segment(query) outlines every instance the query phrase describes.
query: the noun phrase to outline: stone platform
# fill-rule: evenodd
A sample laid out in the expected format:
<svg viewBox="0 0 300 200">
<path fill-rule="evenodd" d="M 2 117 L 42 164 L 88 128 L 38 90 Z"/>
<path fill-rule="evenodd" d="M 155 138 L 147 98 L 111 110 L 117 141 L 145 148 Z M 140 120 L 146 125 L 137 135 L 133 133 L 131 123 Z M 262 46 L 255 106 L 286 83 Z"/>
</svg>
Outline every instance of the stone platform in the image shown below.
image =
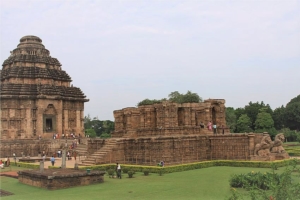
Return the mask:
<svg viewBox="0 0 300 200">
<path fill-rule="evenodd" d="M 19 182 L 25 184 L 52 190 L 67 188 L 76 186 L 80 186 L 87 185 L 104 182 L 104 177 L 105 171 L 92 170 L 89 172 L 81 170 L 71 169 L 44 169 L 43 171 L 39 170 L 27 170 L 18 172 L 19 176 L 18 177 Z"/>
</svg>

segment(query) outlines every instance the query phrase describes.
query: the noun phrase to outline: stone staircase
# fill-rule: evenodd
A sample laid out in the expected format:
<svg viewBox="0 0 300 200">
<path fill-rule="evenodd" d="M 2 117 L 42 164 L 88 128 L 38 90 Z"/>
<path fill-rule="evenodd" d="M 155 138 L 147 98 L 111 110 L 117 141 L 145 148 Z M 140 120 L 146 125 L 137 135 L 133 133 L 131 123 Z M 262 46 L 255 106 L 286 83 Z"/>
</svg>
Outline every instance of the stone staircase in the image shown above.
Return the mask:
<svg viewBox="0 0 300 200">
<path fill-rule="evenodd" d="M 82 160 L 81 166 L 90 166 L 92 165 L 105 163 L 109 162 L 110 158 L 109 158 L 111 151 L 112 153 L 113 148 L 115 148 L 117 144 L 117 139 L 113 138 L 111 138 L 106 140 L 106 144 L 100 149 L 92 154 L 88 156 L 87 156 L 85 160 Z"/>
<path fill-rule="evenodd" d="M 87 156 L 88 155 L 88 151 L 87 147 L 89 147 L 85 144 L 78 144 L 75 150 L 76 150 L 76 151 L 79 155 L 80 156 Z"/>
</svg>

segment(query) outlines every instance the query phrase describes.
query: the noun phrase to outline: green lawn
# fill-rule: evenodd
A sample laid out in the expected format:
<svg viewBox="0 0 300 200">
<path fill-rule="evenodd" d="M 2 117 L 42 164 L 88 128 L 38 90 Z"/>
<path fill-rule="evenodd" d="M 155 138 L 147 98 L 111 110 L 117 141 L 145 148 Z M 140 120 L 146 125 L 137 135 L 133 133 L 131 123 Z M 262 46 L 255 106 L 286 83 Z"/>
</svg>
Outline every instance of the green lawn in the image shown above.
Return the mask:
<svg viewBox="0 0 300 200">
<path fill-rule="evenodd" d="M 74 200 L 97 199 L 108 200 L 112 200 L 116 199 L 120 200 L 133 199 L 145 200 L 166 199 L 202 199 L 206 200 L 213 199 L 224 199 L 228 196 L 230 196 L 229 178 L 231 174 L 247 173 L 251 171 L 260 171 L 262 172 L 271 171 L 271 169 L 259 168 L 227 167 L 212 167 L 202 169 L 166 174 L 160 176 L 157 174 L 150 174 L 149 176 L 145 176 L 141 173 L 136 173 L 133 178 L 128 178 L 128 174 L 123 174 L 123 179 L 116 179 L 105 176 L 104 183 L 86 186 L 51 191 L 22 184 L 16 179 L 5 177 L 1 177 L 1 189 L 14 193 L 15 195 L 3 197 L 3 199 L 8 200 L 12 199 L 16 200 L 20 199 L 25 200 L 40 199 L 59 200 L 63 199 Z M 281 172 L 285 168 L 281 168 L 276 172 Z"/>
</svg>

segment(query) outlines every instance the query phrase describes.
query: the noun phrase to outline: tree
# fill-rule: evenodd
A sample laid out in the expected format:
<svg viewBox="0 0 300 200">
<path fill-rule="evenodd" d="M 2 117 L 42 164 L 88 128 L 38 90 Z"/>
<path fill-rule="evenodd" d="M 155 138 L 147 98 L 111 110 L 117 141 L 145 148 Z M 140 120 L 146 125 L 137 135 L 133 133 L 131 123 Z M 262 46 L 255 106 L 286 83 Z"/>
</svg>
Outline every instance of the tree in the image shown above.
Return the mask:
<svg viewBox="0 0 300 200">
<path fill-rule="evenodd" d="M 238 133 L 246 132 L 250 132 L 252 131 L 251 126 L 251 121 L 249 117 L 245 114 L 242 114 L 237 121 L 237 123 L 236 128 Z"/>
<path fill-rule="evenodd" d="M 282 129 L 283 127 L 284 129 L 284 125 L 285 119 L 284 120 L 285 107 L 283 106 L 280 107 L 275 109 L 272 115 L 272 117 L 274 121 L 274 127 L 278 130 Z"/>
<path fill-rule="evenodd" d="M 137 104 L 138 106 L 147 105 L 151 105 L 155 104 L 160 103 L 163 101 L 161 100 L 152 99 L 154 100 L 147 99 L 145 99 L 143 100 Z"/>
<path fill-rule="evenodd" d="M 115 131 L 114 130 L 114 122 L 109 120 L 104 120 L 104 121 L 97 119 L 99 118 L 94 117 L 92 121 L 91 118 L 88 114 L 88 116 L 84 118 L 85 125 L 84 123 L 85 130 L 89 129 L 93 129 L 97 137 L 101 137 L 102 134 L 106 134 L 102 136 L 106 138 L 109 137 L 110 137 L 111 132 Z"/>
<path fill-rule="evenodd" d="M 240 119 L 238 118 L 243 114 L 245 114 L 245 109 L 243 108 L 239 108 L 235 109 L 235 111 L 236 119 Z"/>
<path fill-rule="evenodd" d="M 284 114 L 285 124 L 285 126 L 290 128 L 292 130 L 299 130 L 300 128 L 300 95 L 298 95 L 298 96 L 292 99 L 286 106 Z"/>
<path fill-rule="evenodd" d="M 270 133 L 271 136 L 274 136 L 276 133 L 276 129 L 274 127 L 274 122 L 272 118 L 271 114 L 267 113 L 267 108 L 265 107 L 260 109 L 258 115 L 257 115 L 255 123 L 254 122 L 255 128 L 255 132 L 258 132 L 263 133 L 261 132 L 266 132 Z"/>
<path fill-rule="evenodd" d="M 94 129 L 86 129 L 85 132 L 85 134 L 91 138 L 92 138 L 96 137 L 96 133 Z"/>
<path fill-rule="evenodd" d="M 152 105 L 158 103 L 162 103 L 160 102 L 165 101 L 167 100 L 176 103 L 197 103 L 202 102 L 202 98 L 196 93 L 192 93 L 191 91 L 187 91 L 187 93 L 185 94 L 181 94 L 177 91 L 173 91 L 175 92 L 171 92 L 168 96 L 169 97 L 168 99 L 164 98 L 160 100 L 152 99 L 154 100 L 146 99 L 143 100 L 137 104 L 138 106 L 147 105 Z"/>
<path fill-rule="evenodd" d="M 251 128 L 254 129 L 255 129 L 255 124 L 256 118 L 258 114 L 260 109 L 262 108 L 266 108 L 265 112 L 272 114 L 273 111 L 272 110 L 268 104 L 266 106 L 262 100 L 260 104 L 259 102 L 253 103 L 251 101 L 248 103 L 250 104 L 245 106 L 245 114 L 247 114 L 251 121 Z"/>
<path fill-rule="evenodd" d="M 233 107 L 227 107 L 225 112 L 226 116 L 226 125 L 230 128 L 230 132 L 234 133 L 236 128 L 236 118 L 237 120 L 235 113 L 235 111 Z"/>
</svg>

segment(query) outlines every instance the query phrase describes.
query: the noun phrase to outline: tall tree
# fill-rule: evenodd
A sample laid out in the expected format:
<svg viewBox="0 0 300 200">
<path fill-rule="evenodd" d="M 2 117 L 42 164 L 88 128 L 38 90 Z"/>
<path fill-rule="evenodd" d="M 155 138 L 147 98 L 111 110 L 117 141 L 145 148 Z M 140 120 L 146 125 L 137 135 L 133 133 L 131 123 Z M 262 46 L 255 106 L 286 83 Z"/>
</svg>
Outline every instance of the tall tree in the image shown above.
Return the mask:
<svg viewBox="0 0 300 200">
<path fill-rule="evenodd" d="M 291 100 L 286 106 L 284 114 L 285 123 L 286 127 L 288 127 L 292 130 L 300 130 L 300 95 L 298 95 L 298 96 L 292 99 Z"/>
<path fill-rule="evenodd" d="M 252 132 L 251 125 L 251 120 L 246 114 L 242 114 L 237 121 L 236 128 L 238 133 L 248 132 Z"/>
<path fill-rule="evenodd" d="M 259 133 L 263 132 L 267 132 L 270 133 L 271 136 L 274 136 L 276 133 L 276 129 L 274 127 L 274 122 L 270 113 L 267 113 L 267 108 L 261 108 L 256 118 L 255 125 L 255 132 L 259 132 Z"/>
<path fill-rule="evenodd" d="M 243 114 L 245 114 L 245 109 L 243 108 L 239 108 L 235 109 L 235 111 L 236 119 L 240 119 L 238 118 Z"/>
<path fill-rule="evenodd" d="M 258 114 L 260 109 L 262 108 L 266 108 L 265 112 L 272 114 L 272 110 L 268 104 L 266 106 L 262 100 L 260 104 L 259 102 L 253 103 L 250 101 L 248 105 L 245 106 L 245 114 L 247 114 L 251 121 L 251 129 L 255 130 L 255 124 L 256 118 Z"/>
<path fill-rule="evenodd" d="M 274 127 L 278 130 L 283 129 L 281 128 L 285 128 L 284 127 L 285 118 L 284 120 L 285 107 L 283 106 L 276 108 L 273 113 L 272 116 L 272 117 L 274 121 Z"/>
<path fill-rule="evenodd" d="M 226 125 L 230 128 L 230 132 L 233 133 L 235 132 L 236 128 L 236 123 L 237 117 L 236 119 L 235 111 L 233 107 L 227 107 L 226 110 Z"/>
</svg>

